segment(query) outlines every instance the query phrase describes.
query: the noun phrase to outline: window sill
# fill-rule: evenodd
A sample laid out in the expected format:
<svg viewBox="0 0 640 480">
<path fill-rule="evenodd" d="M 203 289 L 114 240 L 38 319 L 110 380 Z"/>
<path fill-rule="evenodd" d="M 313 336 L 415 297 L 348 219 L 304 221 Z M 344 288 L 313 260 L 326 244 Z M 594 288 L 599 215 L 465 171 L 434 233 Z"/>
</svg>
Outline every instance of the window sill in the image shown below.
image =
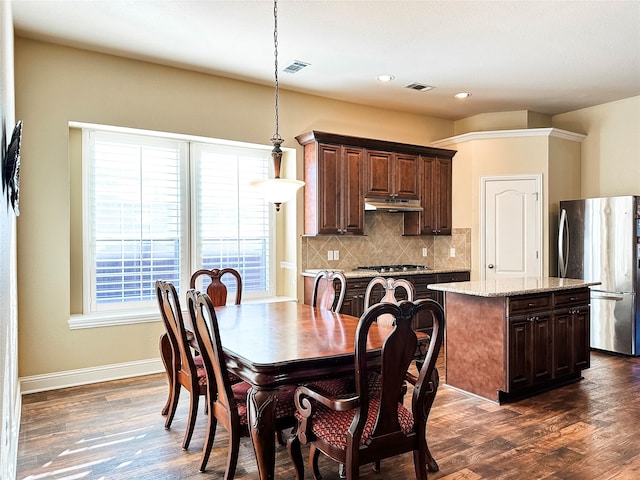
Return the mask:
<svg viewBox="0 0 640 480">
<path fill-rule="evenodd" d="M 157 308 L 152 309 L 144 309 L 128 311 L 106 312 L 102 312 L 87 314 L 75 314 L 71 315 L 68 321 L 69 328 L 72 330 L 90 328 L 96 328 L 144 323 L 157 322 L 162 321 Z M 263 299 L 242 301 L 245 303 L 269 303 L 293 301 L 297 301 L 297 299 L 289 297 L 274 297 Z"/>
</svg>

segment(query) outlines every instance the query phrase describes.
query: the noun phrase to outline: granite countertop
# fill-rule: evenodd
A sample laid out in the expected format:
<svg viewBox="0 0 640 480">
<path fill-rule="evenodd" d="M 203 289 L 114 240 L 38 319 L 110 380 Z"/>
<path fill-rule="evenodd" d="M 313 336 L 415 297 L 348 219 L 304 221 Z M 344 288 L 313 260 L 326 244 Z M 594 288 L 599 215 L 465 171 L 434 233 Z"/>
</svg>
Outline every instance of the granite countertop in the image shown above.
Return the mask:
<svg viewBox="0 0 640 480">
<path fill-rule="evenodd" d="M 600 284 L 602 282 L 590 282 L 579 279 L 575 279 L 551 277 L 522 277 L 509 279 L 489 280 L 458 282 L 434 284 L 427 285 L 429 289 L 461 294 L 485 297 L 502 297 L 518 295 L 540 293 L 554 291 L 582 288 Z"/>
<path fill-rule="evenodd" d="M 457 273 L 461 272 L 466 273 L 471 271 L 467 269 L 431 269 L 421 270 L 399 271 L 381 273 L 375 270 L 343 270 L 326 268 L 329 271 L 339 271 L 343 273 L 347 279 L 368 278 L 379 276 L 384 277 L 405 277 L 415 275 L 421 275 L 445 273 Z M 316 274 L 323 269 L 308 269 L 302 272 L 302 275 L 308 277 L 315 277 Z"/>
</svg>

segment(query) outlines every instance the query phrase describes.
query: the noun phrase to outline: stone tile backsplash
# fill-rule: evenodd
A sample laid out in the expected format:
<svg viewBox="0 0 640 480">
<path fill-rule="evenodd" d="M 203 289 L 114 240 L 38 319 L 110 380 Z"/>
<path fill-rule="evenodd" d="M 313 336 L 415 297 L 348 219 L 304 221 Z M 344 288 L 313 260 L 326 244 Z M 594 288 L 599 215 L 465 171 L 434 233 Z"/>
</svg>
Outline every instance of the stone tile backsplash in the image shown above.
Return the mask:
<svg viewBox="0 0 640 480">
<path fill-rule="evenodd" d="M 365 236 L 333 236 L 301 237 L 302 270 L 325 268 L 351 270 L 358 266 L 365 265 L 394 264 L 419 264 L 435 269 L 461 268 L 471 269 L 471 229 L 454 229 L 451 236 L 402 236 L 403 218 L 402 214 L 383 212 L 366 212 L 365 217 Z M 339 260 L 327 260 L 328 250 L 339 251 Z M 422 256 L 422 248 L 427 248 L 427 257 Z M 450 256 L 451 248 L 455 248 L 455 257 Z"/>
</svg>

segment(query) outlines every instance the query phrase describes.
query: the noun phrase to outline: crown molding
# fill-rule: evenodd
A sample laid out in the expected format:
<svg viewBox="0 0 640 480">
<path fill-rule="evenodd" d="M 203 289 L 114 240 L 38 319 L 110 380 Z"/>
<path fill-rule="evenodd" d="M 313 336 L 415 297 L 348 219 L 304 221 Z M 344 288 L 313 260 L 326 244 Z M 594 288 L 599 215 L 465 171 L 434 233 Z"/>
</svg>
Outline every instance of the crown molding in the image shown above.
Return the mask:
<svg viewBox="0 0 640 480">
<path fill-rule="evenodd" d="M 471 132 L 435 141 L 431 143 L 432 146 L 442 148 L 454 145 L 477 140 L 529 137 L 553 137 L 580 143 L 587 137 L 585 135 L 555 128 L 538 128 L 534 129 L 519 129 L 505 130 L 483 131 Z"/>
</svg>

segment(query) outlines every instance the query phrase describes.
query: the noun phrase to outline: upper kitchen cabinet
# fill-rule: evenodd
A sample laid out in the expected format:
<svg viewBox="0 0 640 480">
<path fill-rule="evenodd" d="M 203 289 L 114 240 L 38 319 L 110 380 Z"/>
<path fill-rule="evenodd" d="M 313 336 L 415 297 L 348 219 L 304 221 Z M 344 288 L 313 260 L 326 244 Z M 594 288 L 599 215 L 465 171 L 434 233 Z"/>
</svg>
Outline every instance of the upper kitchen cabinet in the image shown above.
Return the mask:
<svg viewBox="0 0 640 480">
<path fill-rule="evenodd" d="M 361 148 L 316 141 L 304 135 L 296 138 L 304 147 L 305 195 L 305 209 L 304 213 L 305 233 L 313 235 L 319 234 L 342 235 L 347 234 L 362 235 L 364 227 L 364 199 L 363 195 L 364 179 L 364 150 Z"/>
<path fill-rule="evenodd" d="M 305 235 L 364 235 L 364 196 L 397 200 L 420 200 L 425 212 L 404 212 L 404 235 L 439 234 L 451 234 L 451 160 L 456 152 L 451 150 L 313 131 L 295 137 L 304 148 L 305 203 L 304 208 Z M 434 168 L 429 162 L 437 159 Z M 448 169 L 443 167 L 448 160 Z"/>
<path fill-rule="evenodd" d="M 366 151 L 366 180 L 365 197 L 372 197 L 398 199 L 419 199 L 419 156 L 397 153 L 378 151 Z"/>
<path fill-rule="evenodd" d="M 421 233 L 425 235 L 451 235 L 452 225 L 452 158 L 422 157 L 422 183 L 421 202 L 424 209 L 422 214 Z"/>
<path fill-rule="evenodd" d="M 452 231 L 452 156 L 425 156 L 420 157 L 420 199 L 423 212 L 412 212 L 404 214 L 403 235 L 451 235 Z"/>
</svg>

